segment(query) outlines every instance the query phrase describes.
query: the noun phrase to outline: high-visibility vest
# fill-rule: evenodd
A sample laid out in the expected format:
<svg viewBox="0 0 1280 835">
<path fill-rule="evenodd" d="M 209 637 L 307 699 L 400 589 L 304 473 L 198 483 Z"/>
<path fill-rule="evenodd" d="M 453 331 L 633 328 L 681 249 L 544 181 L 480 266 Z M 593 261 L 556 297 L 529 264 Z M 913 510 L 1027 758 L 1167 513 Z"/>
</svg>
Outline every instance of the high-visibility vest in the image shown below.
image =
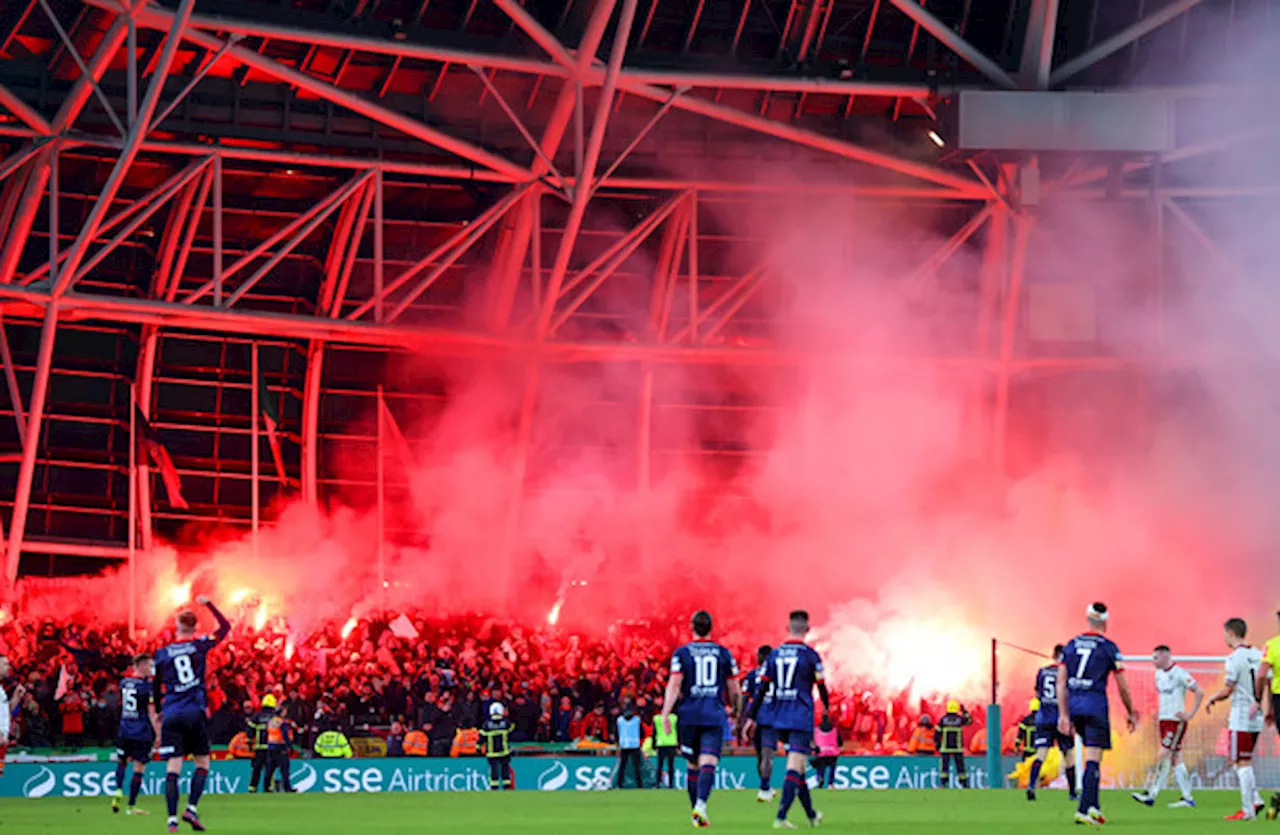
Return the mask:
<svg viewBox="0 0 1280 835">
<path fill-rule="evenodd" d="M 450 757 L 469 756 L 477 755 L 480 734 L 477 729 L 471 728 L 469 729 L 459 729 L 456 734 L 451 749 Z"/>
<path fill-rule="evenodd" d="M 286 741 L 284 721 L 281 717 L 277 716 L 267 722 L 267 742 L 269 747 L 281 747 L 285 745 Z"/>
<path fill-rule="evenodd" d="M 423 732 L 419 730 L 414 730 L 405 735 L 404 742 L 404 749 L 406 756 L 420 757 L 424 757 L 428 755 L 429 741 L 427 735 Z"/>
<path fill-rule="evenodd" d="M 654 732 L 654 745 L 658 748 L 676 747 L 678 744 L 678 717 L 674 714 L 670 715 L 671 729 L 671 733 L 667 735 L 661 716 L 655 717 Z"/>
<path fill-rule="evenodd" d="M 322 758 L 351 758 L 353 754 L 349 741 L 340 731 L 326 731 L 320 735 L 315 744 L 315 753 Z"/>
<path fill-rule="evenodd" d="M 907 745 L 907 751 L 912 754 L 931 754 L 936 753 L 936 747 L 933 730 L 932 728 L 926 728 L 922 726 L 918 726 L 913 733 Z"/>
<path fill-rule="evenodd" d="M 240 732 L 233 737 L 230 742 L 228 751 L 231 757 L 239 759 L 248 759 L 253 757 L 253 750 L 249 743 L 248 737 L 246 733 Z"/>
<path fill-rule="evenodd" d="M 830 731 L 816 730 L 814 737 L 818 755 L 824 757 L 838 757 L 840 752 L 837 730 L 833 727 Z"/>
</svg>

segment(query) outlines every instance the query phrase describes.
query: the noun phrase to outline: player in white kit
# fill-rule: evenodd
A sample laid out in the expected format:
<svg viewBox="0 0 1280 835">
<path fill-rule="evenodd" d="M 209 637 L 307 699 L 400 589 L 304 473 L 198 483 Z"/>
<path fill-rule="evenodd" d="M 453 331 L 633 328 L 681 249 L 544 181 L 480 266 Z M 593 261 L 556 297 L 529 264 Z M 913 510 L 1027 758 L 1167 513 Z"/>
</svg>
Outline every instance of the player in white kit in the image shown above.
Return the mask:
<svg viewBox="0 0 1280 835">
<path fill-rule="evenodd" d="M 1133 799 L 1148 806 L 1153 806 L 1158 795 L 1164 789 L 1172 767 L 1181 793 L 1180 799 L 1170 804 L 1170 808 L 1195 808 L 1190 777 L 1181 755 L 1182 745 L 1188 723 L 1198 711 L 1205 697 L 1204 692 L 1188 672 L 1174 663 L 1168 645 L 1159 645 L 1153 652 L 1156 688 L 1159 695 L 1158 728 L 1161 749 L 1156 767 L 1145 790 L 1132 795 Z M 1189 712 L 1185 709 L 1187 692 L 1194 694 L 1194 704 Z"/>
<path fill-rule="evenodd" d="M 1223 688 L 1206 703 L 1207 714 L 1214 704 L 1231 699 L 1228 727 L 1230 738 L 1230 759 L 1235 763 L 1240 786 L 1242 809 L 1226 820 L 1253 820 L 1264 807 L 1252 765 L 1253 752 L 1264 724 L 1263 711 L 1255 695 L 1255 685 L 1262 658 L 1262 651 L 1245 643 L 1247 627 L 1243 619 L 1233 618 L 1225 623 L 1224 639 L 1232 651 L 1227 658 Z"/>
</svg>

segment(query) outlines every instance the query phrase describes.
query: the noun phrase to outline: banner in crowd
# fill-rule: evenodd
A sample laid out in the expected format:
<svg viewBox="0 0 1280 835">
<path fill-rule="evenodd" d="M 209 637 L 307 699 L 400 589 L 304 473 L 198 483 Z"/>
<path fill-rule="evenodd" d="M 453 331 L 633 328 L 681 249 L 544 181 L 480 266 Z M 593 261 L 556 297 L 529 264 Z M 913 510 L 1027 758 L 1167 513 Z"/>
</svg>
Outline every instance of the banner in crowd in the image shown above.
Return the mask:
<svg viewBox="0 0 1280 835">
<path fill-rule="evenodd" d="M 405 758 L 401 759 L 293 760 L 291 772 L 293 786 L 297 791 L 319 793 L 442 792 L 484 791 L 489 789 L 489 771 L 484 759 Z M 115 790 L 113 763 L 11 763 L 0 779 L 0 797 L 41 797 L 90 798 L 104 796 Z M 938 759 L 931 757 L 846 757 L 837 766 L 833 788 L 849 790 L 925 789 L 938 788 Z M 582 791 L 605 789 L 611 785 L 616 761 L 609 757 L 531 757 L 514 759 L 517 790 Z M 214 761 L 206 788 L 206 794 L 246 794 L 249 788 L 250 762 L 242 760 Z M 754 757 L 727 757 L 721 763 L 715 784 L 718 790 L 757 789 L 758 783 Z M 144 777 L 143 794 L 164 794 L 164 763 L 150 763 Z M 988 786 L 986 769 L 976 763 L 969 768 L 972 784 L 980 789 Z M 181 793 L 187 794 L 192 768 L 188 763 L 180 782 Z M 677 787 L 684 789 L 684 768 L 677 768 Z M 780 758 L 774 772 L 781 776 L 785 767 Z"/>
</svg>

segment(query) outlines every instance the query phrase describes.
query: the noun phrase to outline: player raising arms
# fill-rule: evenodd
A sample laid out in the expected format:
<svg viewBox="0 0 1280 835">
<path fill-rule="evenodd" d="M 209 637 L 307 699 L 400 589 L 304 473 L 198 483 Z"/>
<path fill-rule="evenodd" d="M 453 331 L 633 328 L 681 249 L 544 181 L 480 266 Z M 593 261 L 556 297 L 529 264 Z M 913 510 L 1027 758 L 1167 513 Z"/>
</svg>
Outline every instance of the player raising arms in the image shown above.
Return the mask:
<svg viewBox="0 0 1280 835">
<path fill-rule="evenodd" d="M 133 765 L 133 773 L 130 785 L 127 815 L 149 815 L 147 811 L 138 809 L 136 805 L 141 788 L 146 765 L 150 761 L 159 719 L 152 701 L 152 677 L 154 673 L 153 661 L 150 655 L 142 654 L 135 657 L 129 674 L 120 683 L 121 714 L 116 746 L 117 765 L 111 807 L 114 813 L 119 813 L 124 777 L 131 761 Z"/>
<path fill-rule="evenodd" d="M 167 759 L 166 776 L 166 794 L 169 832 L 178 832 L 179 776 L 185 756 L 192 755 L 195 763 L 187 807 L 181 818 L 197 831 L 206 831 L 198 816 L 198 803 L 206 783 L 210 761 L 210 748 L 207 731 L 205 671 L 208 652 L 230 632 L 231 624 L 207 598 L 202 596 L 196 602 L 207 607 L 218 623 L 218 630 L 212 638 L 196 638 L 197 616 L 190 610 L 177 614 L 175 642 L 159 650 L 155 655 L 156 675 L 154 682 L 154 697 L 162 716 L 160 756 Z"/>
<path fill-rule="evenodd" d="M 789 615 L 788 640 L 772 652 L 766 662 L 762 683 L 770 688 L 771 699 L 754 699 L 745 730 L 748 735 L 753 734 L 757 721 L 767 729 L 762 734 L 764 751 L 773 752 L 780 740 L 787 748 L 787 771 L 774 829 L 795 829 L 786 817 L 797 795 L 812 826 L 819 826 L 823 814 L 813 808 L 810 792 L 804 777 L 811 749 L 815 725 L 813 690 L 817 686 L 823 707 L 823 720 L 827 719 L 829 712 L 829 696 L 824 681 L 822 664 L 818 653 L 804 642 L 809 630 L 808 612 L 797 610 Z"/>
<path fill-rule="evenodd" d="M 1043 667 L 1037 672 L 1036 689 L 1039 707 L 1035 715 L 1035 728 L 1033 740 L 1035 757 L 1031 765 L 1027 793 L 1027 800 L 1036 800 L 1036 790 L 1039 783 L 1040 773 L 1051 747 L 1057 745 L 1062 752 L 1062 763 L 1073 763 L 1074 735 L 1061 733 L 1059 729 L 1058 684 L 1064 646 L 1060 644 L 1054 647 L 1053 654 L 1054 663 Z M 1064 769 L 1070 798 L 1076 801 L 1076 771 L 1074 765 L 1070 764 Z"/>
<path fill-rule="evenodd" d="M 739 703 L 740 695 L 737 664 L 727 649 L 709 639 L 713 626 L 711 614 L 699 610 L 692 618 L 693 641 L 679 648 L 674 654 L 660 719 L 666 733 L 671 734 L 671 715 L 679 702 L 677 730 L 681 752 L 687 761 L 688 793 L 692 809 L 692 822 L 695 827 L 709 827 L 707 806 L 712 790 L 727 728 L 726 705 Z"/>
<path fill-rule="evenodd" d="M 1158 731 L 1161 748 L 1156 768 L 1145 791 L 1131 795 L 1135 800 L 1151 807 L 1167 782 L 1171 767 L 1175 769 L 1176 779 L 1181 792 L 1181 799 L 1170 804 L 1171 808 L 1195 808 L 1190 777 L 1181 755 L 1182 745 L 1188 723 L 1198 711 L 1205 697 L 1204 692 L 1190 674 L 1173 662 L 1170 649 L 1167 645 L 1159 645 L 1153 651 L 1156 689 L 1159 695 L 1158 710 Z M 1190 691 L 1196 699 L 1190 712 L 1186 712 L 1186 695 Z"/>
<path fill-rule="evenodd" d="M 1095 602 L 1087 610 L 1089 631 L 1074 638 L 1064 647 L 1061 671 L 1058 678 L 1059 732 L 1065 735 L 1076 732 L 1083 740 L 1085 765 L 1082 790 L 1075 822 L 1084 825 L 1100 825 L 1106 821 L 1100 811 L 1100 765 L 1103 752 L 1111 748 L 1107 683 L 1113 674 L 1126 711 L 1129 731 L 1136 729 L 1139 717 L 1133 707 L 1132 698 L 1122 666 L 1118 647 L 1105 636 L 1109 614 L 1105 604 Z"/>
<path fill-rule="evenodd" d="M 752 704 L 757 700 L 766 700 L 770 698 L 769 689 L 763 680 L 767 661 L 772 651 L 772 647 L 763 644 L 757 651 L 757 667 L 745 675 L 743 687 L 744 702 L 740 714 L 743 720 L 751 713 Z M 763 730 L 758 721 L 750 740 L 755 750 L 760 787 L 757 796 L 757 802 L 767 803 L 773 799 L 774 793 L 771 787 L 772 770 L 775 750 L 765 750 L 763 746 Z"/>
<path fill-rule="evenodd" d="M 1245 621 L 1239 618 L 1231 618 L 1224 625 L 1224 639 L 1231 652 L 1226 661 L 1226 671 L 1222 689 L 1206 702 L 1206 713 L 1210 712 L 1214 704 L 1230 699 L 1231 703 L 1228 724 L 1230 739 L 1231 760 L 1235 763 L 1242 801 L 1242 809 L 1226 820 L 1252 820 L 1264 808 L 1252 764 L 1253 752 L 1264 723 L 1263 714 L 1255 694 L 1257 678 L 1262 659 L 1262 651 L 1245 643 L 1247 628 Z"/>
</svg>

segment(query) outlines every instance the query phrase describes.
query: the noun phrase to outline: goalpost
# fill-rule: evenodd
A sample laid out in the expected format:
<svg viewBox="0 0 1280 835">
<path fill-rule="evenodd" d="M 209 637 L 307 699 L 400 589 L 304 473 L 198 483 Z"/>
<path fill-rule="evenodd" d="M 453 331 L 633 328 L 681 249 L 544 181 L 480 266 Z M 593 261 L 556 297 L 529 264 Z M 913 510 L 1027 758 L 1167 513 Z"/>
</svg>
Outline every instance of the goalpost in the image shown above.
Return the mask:
<svg viewBox="0 0 1280 835">
<path fill-rule="evenodd" d="M 1136 733 L 1127 733 L 1123 707 L 1113 693 L 1111 700 L 1112 708 L 1113 749 L 1104 760 L 1104 774 L 1115 788 L 1138 789 L 1144 787 L 1156 763 L 1160 749 L 1158 730 L 1158 698 L 1154 678 L 1155 668 L 1150 656 L 1124 656 L 1123 660 L 1135 707 L 1142 717 Z M 1228 704 L 1218 704 L 1209 715 L 1203 707 L 1189 723 L 1183 738 L 1182 757 L 1191 775 L 1193 788 L 1233 789 L 1238 787 L 1234 768 L 1229 759 L 1229 741 L 1227 729 Z M 1175 663 L 1193 676 L 1205 694 L 1205 702 L 1222 687 L 1226 656 L 1175 656 Z M 1260 736 L 1254 762 L 1259 787 L 1280 788 L 1280 749 L 1274 729 L 1266 728 Z M 1079 761 L 1082 749 L 1077 744 L 1076 755 Z"/>
</svg>

